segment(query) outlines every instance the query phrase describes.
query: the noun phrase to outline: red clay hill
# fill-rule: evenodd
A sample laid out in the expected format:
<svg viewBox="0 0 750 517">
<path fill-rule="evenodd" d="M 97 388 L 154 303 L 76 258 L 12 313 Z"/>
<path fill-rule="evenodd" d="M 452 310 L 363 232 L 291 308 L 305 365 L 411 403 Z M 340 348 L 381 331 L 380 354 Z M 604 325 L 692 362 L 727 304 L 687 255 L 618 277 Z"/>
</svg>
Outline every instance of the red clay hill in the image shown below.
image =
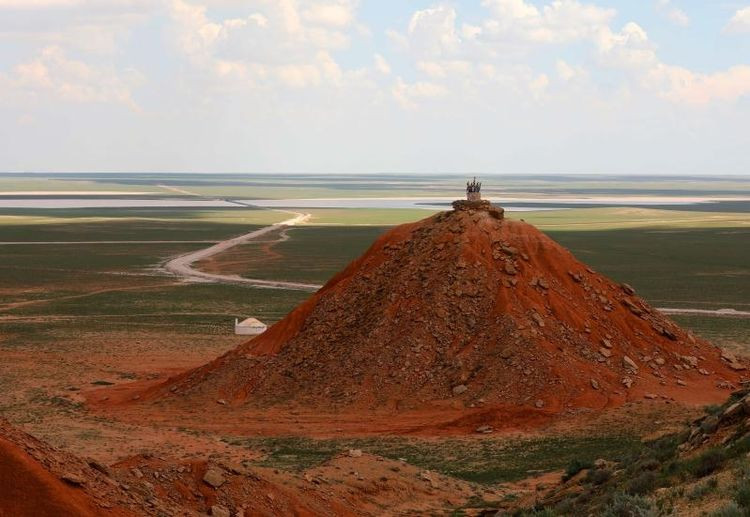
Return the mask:
<svg viewBox="0 0 750 517">
<path fill-rule="evenodd" d="M 15 517 L 29 516 L 40 517 L 57 517 L 66 516 L 89 517 L 107 516 L 120 517 L 156 514 L 156 512 L 148 512 L 132 498 L 128 497 L 106 473 L 107 468 L 94 462 L 88 463 L 67 453 L 58 450 L 12 427 L 0 419 L 0 516 Z"/>
<path fill-rule="evenodd" d="M 454 210 L 394 228 L 378 239 L 368 250 L 309 299 L 266 332 L 207 365 L 170 380 L 151 395 L 197 403 L 222 403 L 244 407 L 299 406 L 329 410 L 440 407 L 512 407 L 552 413 L 579 407 L 602 408 L 637 398 L 671 398 L 693 404 L 725 399 L 727 390 L 740 381 L 742 364 L 705 341 L 698 339 L 646 304 L 631 287 L 611 281 L 575 259 L 573 255 L 530 224 L 504 219 L 503 211 L 484 201 L 454 203 Z"/>
</svg>

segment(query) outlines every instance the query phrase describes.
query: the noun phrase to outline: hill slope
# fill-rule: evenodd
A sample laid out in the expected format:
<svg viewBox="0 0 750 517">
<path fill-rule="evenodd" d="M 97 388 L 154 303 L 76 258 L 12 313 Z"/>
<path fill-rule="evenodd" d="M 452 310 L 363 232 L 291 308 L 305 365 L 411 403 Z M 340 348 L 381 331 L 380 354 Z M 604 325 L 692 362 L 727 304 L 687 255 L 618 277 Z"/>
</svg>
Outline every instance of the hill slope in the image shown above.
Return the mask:
<svg viewBox="0 0 750 517">
<path fill-rule="evenodd" d="M 380 237 L 365 254 L 332 279 L 326 286 L 268 331 L 213 362 L 170 381 L 158 390 L 160 395 L 200 400 L 223 398 L 231 404 L 266 406 L 284 404 L 329 407 L 418 407 L 427 404 L 527 406 L 532 409 L 556 412 L 578 407 L 601 408 L 645 395 L 702 403 L 723 399 L 743 366 L 708 343 L 684 331 L 639 298 L 629 286 L 616 283 L 588 268 L 563 248 L 528 223 L 503 219 L 502 211 L 485 204 L 458 203 L 453 211 L 441 213 L 416 223 L 399 226 Z"/>
</svg>

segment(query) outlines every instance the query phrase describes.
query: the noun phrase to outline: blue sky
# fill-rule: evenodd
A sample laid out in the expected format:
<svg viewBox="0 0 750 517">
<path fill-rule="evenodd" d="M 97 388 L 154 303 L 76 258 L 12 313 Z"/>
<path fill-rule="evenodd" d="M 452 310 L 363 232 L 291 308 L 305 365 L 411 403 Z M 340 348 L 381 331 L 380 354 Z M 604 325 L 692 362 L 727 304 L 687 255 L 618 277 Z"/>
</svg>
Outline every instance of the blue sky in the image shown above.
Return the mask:
<svg viewBox="0 0 750 517">
<path fill-rule="evenodd" d="M 750 129 L 750 1 L 655 0 L 626 1 L 528 0 L 394 1 L 347 0 L 0 0 L 0 171 L 135 171 L 300 172 L 337 173 L 408 172 L 750 174 Z"/>
</svg>

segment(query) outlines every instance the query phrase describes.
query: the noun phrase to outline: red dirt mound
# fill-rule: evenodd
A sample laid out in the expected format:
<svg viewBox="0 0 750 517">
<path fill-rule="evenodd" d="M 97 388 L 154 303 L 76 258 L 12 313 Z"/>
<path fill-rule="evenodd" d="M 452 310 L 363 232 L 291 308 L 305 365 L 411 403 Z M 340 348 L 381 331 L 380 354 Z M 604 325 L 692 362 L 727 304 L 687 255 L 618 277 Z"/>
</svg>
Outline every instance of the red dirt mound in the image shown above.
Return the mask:
<svg viewBox="0 0 750 517">
<path fill-rule="evenodd" d="M 141 512 L 129 511 L 117 507 L 115 489 L 105 481 L 102 473 L 97 472 L 81 460 L 59 451 L 0 421 L 0 516 L 17 517 L 30 516 L 41 517 L 75 516 L 80 517 L 137 515 Z"/>
<path fill-rule="evenodd" d="M 740 380 L 737 370 L 744 369 L 735 359 L 721 357 L 719 349 L 685 331 L 636 296 L 632 288 L 611 281 L 575 259 L 572 254 L 529 224 L 503 219 L 502 211 L 487 204 L 458 203 L 453 211 L 441 213 L 419 222 L 396 227 L 377 240 L 370 249 L 286 318 L 261 335 L 211 363 L 172 380 L 151 395 L 198 403 L 225 399 L 229 404 L 261 407 L 304 404 L 308 407 L 413 408 L 449 402 L 454 407 L 520 406 L 556 413 L 578 407 L 604 408 L 643 395 L 699 403 L 723 398 L 721 391 Z"/>
</svg>

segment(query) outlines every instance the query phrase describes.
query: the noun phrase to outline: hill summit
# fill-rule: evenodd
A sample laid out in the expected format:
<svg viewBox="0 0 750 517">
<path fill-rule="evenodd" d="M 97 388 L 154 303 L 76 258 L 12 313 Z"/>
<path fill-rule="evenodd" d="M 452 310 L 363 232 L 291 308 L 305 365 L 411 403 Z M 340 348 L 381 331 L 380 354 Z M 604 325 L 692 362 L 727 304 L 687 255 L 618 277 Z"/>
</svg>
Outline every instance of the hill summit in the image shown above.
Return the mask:
<svg viewBox="0 0 750 517">
<path fill-rule="evenodd" d="M 261 335 L 207 365 L 172 379 L 159 390 L 168 397 L 221 398 L 231 405 L 271 406 L 304 404 L 308 407 L 410 408 L 448 403 L 452 407 L 526 406 L 533 410 L 560 411 L 577 407 L 604 408 L 638 397 L 674 399 L 700 403 L 738 382 L 741 364 L 715 347 L 685 331 L 639 298 L 630 286 L 613 282 L 575 259 L 572 254 L 531 225 L 504 218 L 503 210 L 485 201 L 457 201 L 453 209 L 415 223 L 398 226 L 381 236 L 367 251 L 280 322 Z"/>
</svg>

